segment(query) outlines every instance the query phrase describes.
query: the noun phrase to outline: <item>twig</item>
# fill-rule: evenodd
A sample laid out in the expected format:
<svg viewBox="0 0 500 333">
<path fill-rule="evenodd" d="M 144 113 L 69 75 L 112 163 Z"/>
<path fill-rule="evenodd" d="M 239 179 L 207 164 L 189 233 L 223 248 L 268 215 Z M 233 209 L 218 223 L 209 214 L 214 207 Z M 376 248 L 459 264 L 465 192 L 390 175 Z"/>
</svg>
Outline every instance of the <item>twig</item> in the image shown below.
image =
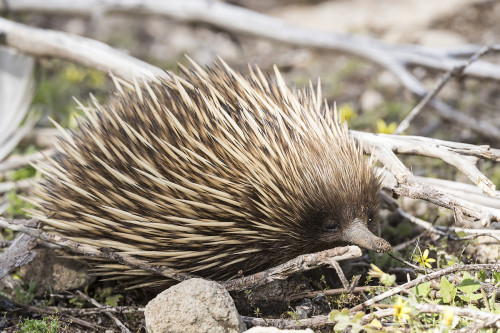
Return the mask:
<svg viewBox="0 0 500 333">
<path fill-rule="evenodd" d="M 445 269 L 438 270 L 426 275 L 421 276 L 416 279 L 376 296 L 369 300 L 352 308 L 350 311 L 353 312 L 359 311 L 366 308 L 371 306 L 375 303 L 418 285 L 431 280 L 436 279 L 449 274 L 461 271 L 467 271 L 490 270 L 500 270 L 500 264 L 472 264 L 470 265 L 454 265 Z"/>
<path fill-rule="evenodd" d="M 404 242 L 392 247 L 392 250 L 395 252 L 399 252 L 402 250 L 406 249 L 408 246 L 416 244 L 415 243 L 415 242 L 427 234 L 429 231 L 426 229 L 421 233 L 413 238 L 405 242 Z"/>
<path fill-rule="evenodd" d="M 69 250 L 76 253 L 80 253 L 84 255 L 108 259 L 132 267 L 138 268 L 155 274 L 173 279 L 177 281 L 183 281 L 197 276 L 192 274 L 184 273 L 178 271 L 164 266 L 159 266 L 153 265 L 129 255 L 115 252 L 111 249 L 105 248 L 99 248 L 86 244 L 76 242 L 57 235 L 46 233 L 39 229 L 32 228 L 24 224 L 29 223 L 33 223 L 34 219 L 30 220 L 11 220 L 0 217 L 0 228 L 8 228 L 14 231 L 19 231 L 38 238 L 44 242 L 56 244 Z M 225 287 L 228 291 L 238 290 L 242 290 L 266 284 L 273 280 L 282 279 L 294 273 L 311 269 L 324 265 L 329 264 L 331 260 L 338 261 L 349 259 L 361 256 L 361 250 L 356 246 L 344 246 L 335 248 L 320 252 L 300 256 L 285 263 L 272 268 L 265 271 L 248 276 L 227 281 L 218 282 Z"/>
<path fill-rule="evenodd" d="M 335 270 L 340 279 L 343 286 L 347 291 L 351 289 L 348 282 L 342 269 L 337 261 L 332 260 L 330 263 L 330 264 Z"/>
<path fill-rule="evenodd" d="M 313 298 L 321 294 L 323 294 L 326 296 L 332 296 L 345 294 L 349 293 L 353 293 L 368 292 L 372 290 L 376 290 L 377 288 L 378 287 L 368 286 L 364 286 L 362 287 L 355 287 L 350 290 L 348 290 L 344 288 L 330 289 L 319 291 L 303 293 L 293 295 L 290 297 L 290 301 L 294 301 L 306 298 Z"/>
<path fill-rule="evenodd" d="M 421 177 L 417 176 L 416 179 L 419 181 L 427 183 L 433 187 L 437 187 L 455 196 L 469 201 L 474 203 L 493 208 L 500 209 L 500 196 L 491 197 L 484 194 L 477 186 L 460 182 L 434 178 L 425 177 Z M 496 193 L 500 195 L 500 191 L 497 190 Z"/>
<path fill-rule="evenodd" d="M 4 182 L 0 183 L 0 194 L 8 192 L 12 190 L 20 190 L 25 189 L 30 187 L 34 184 L 35 180 L 34 178 L 26 178 L 28 179 L 24 179 L 17 181 L 12 181 Z"/>
<path fill-rule="evenodd" d="M 295 320 L 287 319 L 275 319 L 259 318 L 244 316 L 240 316 L 247 326 L 251 327 L 255 326 L 266 327 L 274 327 L 282 329 L 289 328 L 289 329 L 310 328 L 318 328 L 328 326 L 333 326 L 337 323 L 333 322 L 330 322 L 328 316 L 324 315 L 316 316 L 306 319 Z"/>
<path fill-rule="evenodd" d="M 43 160 L 52 155 L 55 149 L 47 149 L 42 151 L 41 151 L 28 155 L 12 155 L 4 161 L 0 163 L 0 173 L 16 169 L 30 164 L 37 161 Z"/>
<path fill-rule="evenodd" d="M 103 312 L 114 321 L 117 326 L 121 329 L 122 333 L 131 333 L 131 332 L 114 314 L 109 311 Z M 77 293 L 79 296 L 85 299 L 98 308 L 102 308 L 103 306 L 98 302 L 94 299 L 90 297 L 78 290 Z"/>
<path fill-rule="evenodd" d="M 457 65 L 450 69 L 444 74 L 441 77 L 433 88 L 432 90 L 428 91 L 424 98 L 418 103 L 398 126 L 393 133 L 395 135 L 401 134 L 403 132 L 408 128 L 410 123 L 441 90 L 452 77 L 457 77 L 463 74 L 466 68 L 470 66 L 473 62 L 477 61 L 480 57 L 494 50 L 494 47 L 483 47 L 475 53 L 466 61 L 462 65 Z"/>
<path fill-rule="evenodd" d="M 485 159 L 500 162 L 500 150 L 492 148 L 488 146 L 480 146 L 415 136 L 404 136 L 368 133 L 355 131 L 351 131 L 352 135 L 361 142 L 370 144 L 375 148 L 381 147 L 389 149 L 395 153 L 400 154 L 409 154 L 430 157 L 439 159 L 455 167 L 465 175 L 485 193 L 491 196 L 495 196 L 499 195 L 495 191 L 495 185 L 475 166 L 479 159 Z"/>
<path fill-rule="evenodd" d="M 273 280 L 282 279 L 294 273 L 312 269 L 324 265 L 328 264 L 333 261 L 340 261 L 360 257 L 362 253 L 360 249 L 356 246 L 347 246 L 343 247 L 339 247 L 311 254 L 302 255 L 283 264 L 259 273 L 254 274 L 250 276 L 222 282 L 218 282 L 222 285 L 229 291 L 249 289 L 257 286 L 266 284 Z"/>
<path fill-rule="evenodd" d="M 431 223 L 418 218 L 411 215 L 400 208 L 397 209 L 398 214 L 412 222 L 424 228 L 428 232 L 429 232 L 443 236 L 447 235 L 449 231 L 456 232 L 454 233 L 463 232 L 472 235 L 476 235 L 489 236 L 498 240 L 500 239 L 500 230 L 490 229 L 475 229 L 455 227 L 442 227 L 438 226 L 434 227 Z"/>
<path fill-rule="evenodd" d="M 485 226 L 489 225 L 491 221 L 500 221 L 500 210 L 472 203 L 466 200 L 461 199 L 433 187 L 428 184 L 420 182 L 397 157 L 391 149 L 391 148 L 381 143 L 373 142 L 366 140 L 362 140 L 363 147 L 367 153 L 374 153 L 380 161 L 391 173 L 397 181 L 395 185 L 389 188 L 396 194 L 412 198 L 426 200 L 439 206 L 447 208 L 453 211 L 458 222 L 464 224 L 471 223 L 470 218 L 472 218 L 474 222 L 478 222 L 481 226 Z M 465 220 L 468 216 L 469 221 Z"/>
<path fill-rule="evenodd" d="M 111 313 L 128 314 L 140 313 L 145 311 L 145 308 L 141 307 L 123 306 L 103 306 L 96 308 L 73 308 L 51 307 L 47 308 L 52 310 L 56 313 L 71 314 L 75 316 L 82 316 L 98 314 L 107 312 Z"/>
<path fill-rule="evenodd" d="M 88 256 L 98 257 L 121 263 L 132 267 L 139 268 L 152 273 L 179 281 L 183 281 L 195 277 L 194 275 L 179 272 L 175 270 L 161 266 L 149 265 L 142 261 L 132 256 L 124 254 L 117 253 L 110 249 L 106 248 L 99 248 L 85 244 L 79 243 L 62 237 L 58 235 L 46 233 L 39 229 L 33 228 L 23 225 L 23 222 L 29 222 L 34 220 L 11 220 L 0 217 L 0 228 L 8 228 L 14 231 L 19 231 L 37 238 L 45 242 L 59 245 L 73 252 L 82 254 Z"/>
<path fill-rule="evenodd" d="M 21 304 L 11 299 L 5 298 L 7 297 L 0 296 L 0 300 L 13 304 L 15 307 L 20 308 L 30 313 L 38 315 L 40 314 L 51 315 L 59 315 L 59 310 L 51 308 L 47 309 L 40 307 L 32 306 Z M 79 318 L 74 317 L 67 314 L 64 314 L 58 318 L 69 323 L 80 325 L 86 327 L 95 331 L 99 329 L 103 329 L 105 328 L 94 324 L 90 323 Z"/>
</svg>

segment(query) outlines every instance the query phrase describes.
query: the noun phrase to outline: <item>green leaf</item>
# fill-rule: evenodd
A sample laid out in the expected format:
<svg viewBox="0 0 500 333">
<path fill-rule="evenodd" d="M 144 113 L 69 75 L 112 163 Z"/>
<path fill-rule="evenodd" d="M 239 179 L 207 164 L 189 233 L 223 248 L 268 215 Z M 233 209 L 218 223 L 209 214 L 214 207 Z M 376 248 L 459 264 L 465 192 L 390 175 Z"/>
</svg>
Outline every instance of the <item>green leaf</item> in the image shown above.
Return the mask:
<svg viewBox="0 0 500 333">
<path fill-rule="evenodd" d="M 492 275 L 494 280 L 494 284 L 498 284 L 496 283 L 500 282 L 500 271 L 493 271 Z"/>
<path fill-rule="evenodd" d="M 426 283 L 422 283 L 413 288 L 413 292 L 418 296 L 422 298 L 427 297 L 429 294 L 431 290 L 431 282 L 424 282 Z"/>
<path fill-rule="evenodd" d="M 380 282 L 382 282 L 386 287 L 390 287 L 395 284 L 396 279 L 396 275 L 390 274 L 383 274 L 381 278 L 380 277 Z"/>
<path fill-rule="evenodd" d="M 447 304 L 452 303 L 456 295 L 457 291 L 456 287 L 451 283 L 443 276 L 440 283 L 440 287 L 442 298 L 443 303 Z"/>
<path fill-rule="evenodd" d="M 362 312 L 358 312 L 354 315 L 352 319 L 350 318 L 350 314 L 348 309 L 342 309 L 342 311 L 334 310 L 330 312 L 329 317 L 330 321 L 335 321 L 337 322 L 333 329 L 337 332 L 343 331 L 347 329 L 350 325 L 352 333 L 356 333 L 360 332 L 365 329 L 361 323 L 362 318 L 365 314 Z"/>
<path fill-rule="evenodd" d="M 470 303 L 471 301 L 481 299 L 482 297 L 482 295 L 480 294 L 468 294 L 464 295 L 459 295 L 459 298 L 465 301 Z"/>
<path fill-rule="evenodd" d="M 485 281 L 487 277 L 487 271 L 485 270 L 479 270 L 478 272 L 478 276 L 480 281 L 485 282 Z"/>
<path fill-rule="evenodd" d="M 117 295 L 114 295 L 106 297 L 106 301 L 105 304 L 111 306 L 118 306 L 118 303 L 121 298 L 123 298 L 123 296 L 119 294 L 115 294 Z"/>
<path fill-rule="evenodd" d="M 475 294 L 473 293 L 480 289 L 480 284 L 479 282 L 474 280 L 468 273 L 464 273 L 464 278 L 458 287 L 459 290 L 465 294 L 466 295 L 460 295 L 461 299 L 470 303 L 472 300 L 476 300 L 482 298 L 482 294 Z"/>
</svg>

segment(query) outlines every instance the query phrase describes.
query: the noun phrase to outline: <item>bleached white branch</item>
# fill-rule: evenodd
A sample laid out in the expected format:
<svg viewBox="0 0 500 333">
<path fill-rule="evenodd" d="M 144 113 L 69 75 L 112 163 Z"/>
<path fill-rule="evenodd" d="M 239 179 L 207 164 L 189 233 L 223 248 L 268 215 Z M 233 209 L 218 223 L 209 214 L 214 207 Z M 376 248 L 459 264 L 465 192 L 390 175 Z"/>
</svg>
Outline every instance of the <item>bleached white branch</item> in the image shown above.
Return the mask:
<svg viewBox="0 0 500 333">
<path fill-rule="evenodd" d="M 485 159 L 500 162 L 500 150 L 492 148 L 486 145 L 480 146 L 415 136 L 405 136 L 381 134 L 376 134 L 353 131 L 351 131 L 352 135 L 362 142 L 366 141 L 377 146 L 384 146 L 399 154 L 409 154 L 437 158 L 455 167 L 470 179 L 472 183 L 478 186 L 482 191 L 490 196 L 497 196 L 494 185 L 476 166 L 479 159 Z"/>
<path fill-rule="evenodd" d="M 70 2 L 63 0 L 18 0 L 10 2 L 10 11 L 27 11 L 83 15 L 87 16 L 106 13 L 117 13 L 126 14 L 135 13 L 166 16 L 180 21 L 191 22 L 203 22 L 229 31 L 251 35 L 302 46 L 341 51 L 357 55 L 377 63 L 394 72 L 402 79 L 407 75 L 402 69 L 399 74 L 396 64 L 403 66 L 408 64 L 417 65 L 439 70 L 446 71 L 462 63 L 456 56 L 470 56 L 478 50 L 480 46 L 472 45 L 462 46 L 458 48 L 442 49 L 412 45 L 390 45 L 375 39 L 362 36 L 327 32 L 295 26 L 279 19 L 244 8 L 218 1 L 210 0 L 171 0 L 167 1 L 157 0 L 82 0 Z M 500 80 L 500 66 L 483 61 L 479 61 L 466 69 L 466 74 L 477 77 Z M 411 82 L 417 80 L 412 76 L 405 79 Z M 414 89 L 418 90 L 419 83 Z M 1 3 L 0 9 L 4 9 Z"/>
<path fill-rule="evenodd" d="M 480 46 L 468 45 L 447 49 L 440 49 L 415 45 L 390 45 L 378 40 L 358 35 L 340 34 L 299 27 L 273 17 L 240 7 L 212 0 L 171 0 L 167 1 L 155 0 L 82 0 L 71 2 L 63 0 L 48 0 L 43 2 L 35 0 L 16 0 L 10 4 L 10 11 L 29 11 L 94 16 L 101 16 L 105 13 L 140 14 L 163 15 L 182 22 L 202 22 L 232 32 L 256 36 L 299 46 L 344 52 L 361 57 L 378 64 L 393 73 L 407 89 L 421 98 L 428 92 L 421 82 L 408 70 L 407 65 L 415 65 L 443 71 L 448 71 L 463 64 L 461 57 L 468 57 L 480 50 Z M 435 108 L 439 117 L 467 128 L 484 137 L 494 140 L 500 140 L 500 130 L 486 121 L 475 120 L 434 97 L 428 104 Z M 500 80 L 500 65 L 484 61 L 476 61 L 465 69 L 464 74 L 473 77 Z M 4 6 L 0 1 L 0 10 Z M 112 72 L 119 76 L 116 70 Z"/>
<path fill-rule="evenodd" d="M 165 77 L 166 73 L 162 70 L 156 67 L 121 52 L 103 43 L 87 38 L 62 32 L 31 27 L 10 21 L 0 17 L 0 34 L 5 44 L 24 52 L 37 56 L 45 56 L 61 58 L 77 62 L 92 68 L 111 73 L 124 79 L 131 80 L 143 77 L 154 81 L 156 77 Z"/>
</svg>

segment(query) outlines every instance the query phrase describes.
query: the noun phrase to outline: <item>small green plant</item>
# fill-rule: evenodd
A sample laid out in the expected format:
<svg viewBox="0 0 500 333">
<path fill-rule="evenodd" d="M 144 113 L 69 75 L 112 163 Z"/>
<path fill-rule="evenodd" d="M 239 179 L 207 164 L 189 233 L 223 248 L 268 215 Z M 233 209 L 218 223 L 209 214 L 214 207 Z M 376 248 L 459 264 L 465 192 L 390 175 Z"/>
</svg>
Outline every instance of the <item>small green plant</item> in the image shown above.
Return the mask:
<svg viewBox="0 0 500 333">
<path fill-rule="evenodd" d="M 105 288 L 101 288 L 97 289 L 95 296 L 95 299 L 99 301 L 104 301 L 105 305 L 114 306 L 118 306 L 119 301 L 124 297 L 120 294 L 114 294 L 114 292 L 113 288 L 109 287 Z"/>
<path fill-rule="evenodd" d="M 365 314 L 362 312 L 358 312 L 351 317 L 349 310 L 344 308 L 340 311 L 336 310 L 331 311 L 329 315 L 329 320 L 332 322 L 336 322 L 334 329 L 335 332 L 341 332 L 345 331 L 350 326 L 350 332 L 357 333 L 362 331 L 370 333 L 373 332 L 379 332 L 382 328 L 382 324 L 376 318 L 369 323 L 364 325 L 362 323 L 362 318 Z"/>
<path fill-rule="evenodd" d="M 294 310 L 290 311 L 287 311 L 287 313 L 292 319 L 297 321 L 298 320 L 299 320 L 297 312 Z"/>
<path fill-rule="evenodd" d="M 68 327 L 63 325 L 57 316 L 50 316 L 40 320 L 34 319 L 26 319 L 22 322 L 20 322 L 18 328 L 17 332 L 36 333 L 55 333 L 68 332 Z"/>
<path fill-rule="evenodd" d="M 33 300 L 35 296 L 35 292 L 37 284 L 37 282 L 33 280 L 29 282 L 28 288 L 16 287 L 15 292 L 15 301 L 21 304 L 25 305 L 29 305 Z"/>
</svg>

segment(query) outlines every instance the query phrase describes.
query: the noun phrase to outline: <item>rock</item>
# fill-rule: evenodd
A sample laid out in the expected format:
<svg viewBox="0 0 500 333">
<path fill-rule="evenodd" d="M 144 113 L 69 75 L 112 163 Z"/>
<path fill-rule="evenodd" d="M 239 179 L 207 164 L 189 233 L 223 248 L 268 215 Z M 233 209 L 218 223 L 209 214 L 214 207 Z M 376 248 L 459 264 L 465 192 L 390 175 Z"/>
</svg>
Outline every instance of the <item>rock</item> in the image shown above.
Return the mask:
<svg viewBox="0 0 500 333">
<path fill-rule="evenodd" d="M 254 327 L 244 332 L 247 333 L 314 333 L 314 331 L 308 328 L 304 330 L 282 330 L 278 328 L 274 327 Z"/>
<path fill-rule="evenodd" d="M 313 315 L 320 315 L 327 314 L 331 311 L 329 303 L 326 297 L 322 292 L 312 299 L 313 309 Z"/>
<path fill-rule="evenodd" d="M 313 306 L 312 301 L 308 298 L 304 298 L 296 307 L 296 312 L 298 319 L 305 319 L 311 317 L 313 313 Z"/>
<path fill-rule="evenodd" d="M 377 82 L 385 88 L 391 89 L 393 90 L 402 87 L 402 85 L 398 78 L 392 73 L 386 70 L 385 70 L 379 74 L 377 78 Z"/>
<path fill-rule="evenodd" d="M 494 238 L 487 236 L 481 236 L 477 237 L 475 241 L 470 243 L 466 248 L 466 253 L 474 256 L 476 260 L 480 263 L 497 263 L 500 256 L 500 245 L 492 243 L 494 240 Z M 489 229 L 485 229 L 486 232 Z"/>
<path fill-rule="evenodd" d="M 242 332 L 246 330 L 246 326 L 241 320 L 233 301 L 228 292 L 222 286 L 215 282 L 197 278 L 182 282 L 162 292 L 147 304 L 145 311 L 145 320 L 148 331 L 156 333 L 191 333 L 205 332 L 210 333 Z"/>
<path fill-rule="evenodd" d="M 378 91 L 372 90 L 365 90 L 360 97 L 360 105 L 363 111 L 372 111 L 382 104 L 383 102 L 383 97 Z"/>
<path fill-rule="evenodd" d="M 86 269 L 82 262 L 76 259 L 72 259 L 63 257 L 66 253 L 51 249 L 37 249 L 35 257 L 32 262 L 20 268 L 20 274 L 25 282 L 35 280 L 37 284 L 36 291 L 36 295 L 42 295 L 46 290 L 50 290 L 54 292 L 59 292 L 67 290 L 80 288 L 94 281 L 96 278 L 88 274 Z"/>
</svg>

